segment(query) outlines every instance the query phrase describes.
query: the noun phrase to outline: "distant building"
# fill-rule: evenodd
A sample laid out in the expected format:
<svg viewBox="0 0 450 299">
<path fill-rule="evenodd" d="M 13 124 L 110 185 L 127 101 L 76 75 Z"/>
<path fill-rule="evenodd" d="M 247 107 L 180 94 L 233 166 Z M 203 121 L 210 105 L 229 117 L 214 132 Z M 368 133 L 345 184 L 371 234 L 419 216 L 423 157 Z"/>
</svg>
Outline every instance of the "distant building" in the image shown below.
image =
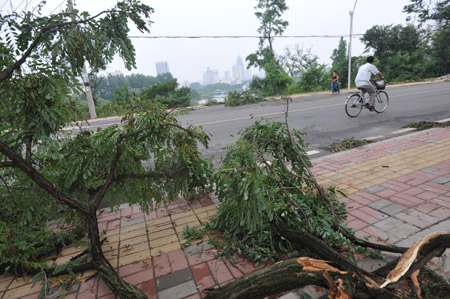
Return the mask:
<svg viewBox="0 0 450 299">
<path fill-rule="evenodd" d="M 224 74 L 224 79 L 226 80 L 230 80 L 231 78 L 231 76 L 230 71 L 225 71 Z"/>
<path fill-rule="evenodd" d="M 234 83 L 241 83 L 245 80 L 245 67 L 242 60 L 240 56 L 238 56 L 237 60 L 235 65 L 232 66 L 232 75 Z"/>
<path fill-rule="evenodd" d="M 165 73 L 170 73 L 169 66 L 167 61 L 160 61 L 155 63 L 156 67 L 157 76 L 158 75 Z"/>
<path fill-rule="evenodd" d="M 207 85 L 214 84 L 219 82 L 219 74 L 218 70 L 210 70 L 209 66 L 206 71 L 203 74 L 203 85 Z"/>
<path fill-rule="evenodd" d="M 243 67 L 239 65 L 233 65 L 232 70 L 233 81 L 237 83 L 240 83 L 244 80 L 243 76 L 244 72 L 243 71 Z"/>
</svg>

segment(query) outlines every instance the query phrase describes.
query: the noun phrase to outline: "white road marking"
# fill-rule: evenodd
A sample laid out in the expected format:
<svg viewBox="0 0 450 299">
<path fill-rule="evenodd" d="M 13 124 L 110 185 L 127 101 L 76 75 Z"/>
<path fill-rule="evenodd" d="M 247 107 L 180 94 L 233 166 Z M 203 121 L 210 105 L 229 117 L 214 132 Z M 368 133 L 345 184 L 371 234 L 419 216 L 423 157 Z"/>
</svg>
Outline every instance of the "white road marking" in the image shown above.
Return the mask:
<svg viewBox="0 0 450 299">
<path fill-rule="evenodd" d="M 306 155 L 312 155 L 320 153 L 320 151 L 316 150 L 313 150 L 305 152 L 308 154 Z"/>
<path fill-rule="evenodd" d="M 363 138 L 363 140 L 375 140 L 380 139 L 385 137 L 381 135 L 376 135 L 378 136 L 366 137 L 368 138 Z"/>
<path fill-rule="evenodd" d="M 417 130 L 414 128 L 406 128 L 402 129 L 399 130 L 395 131 L 394 131 L 388 134 L 399 134 L 407 132 Z"/>
</svg>

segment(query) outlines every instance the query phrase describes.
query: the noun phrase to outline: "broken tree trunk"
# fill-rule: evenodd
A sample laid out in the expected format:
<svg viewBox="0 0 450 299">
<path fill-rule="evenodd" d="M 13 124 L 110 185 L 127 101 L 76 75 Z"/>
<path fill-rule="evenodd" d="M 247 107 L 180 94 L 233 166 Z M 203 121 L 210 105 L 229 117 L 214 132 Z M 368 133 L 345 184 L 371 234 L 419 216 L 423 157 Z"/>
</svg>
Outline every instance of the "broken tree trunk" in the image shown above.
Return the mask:
<svg viewBox="0 0 450 299">
<path fill-rule="evenodd" d="M 96 214 L 94 209 L 93 213 L 85 215 L 91 249 L 92 259 L 92 264 L 104 282 L 112 292 L 120 298 L 129 299 L 146 299 L 147 297 L 141 290 L 123 280 L 110 264 L 103 254 L 100 241 Z"/>
<path fill-rule="evenodd" d="M 392 291 L 381 287 L 379 282 L 383 279 L 374 273 L 369 273 L 361 269 L 320 240 L 306 233 L 290 229 L 285 227 L 285 236 L 293 242 L 304 246 L 308 241 L 309 247 L 321 256 L 331 259 L 335 265 L 347 271 L 340 270 L 326 261 L 307 258 L 292 259 L 277 263 L 242 277 L 220 288 L 206 289 L 207 297 L 211 299 L 232 298 L 262 298 L 281 293 L 309 285 L 315 285 L 329 289 L 331 298 L 345 299 L 350 298 L 399 298 L 394 292 L 398 290 L 395 284 L 389 287 Z M 450 233 L 435 233 L 420 240 L 401 257 L 395 268 L 388 276 L 384 285 L 413 276 L 414 286 L 416 294 L 420 294 L 420 287 L 415 277 L 417 270 L 432 258 L 441 254 L 446 248 L 450 248 Z"/>
<path fill-rule="evenodd" d="M 208 289 L 204 292 L 208 295 L 204 298 L 214 299 L 243 298 L 262 298 L 309 285 L 314 285 L 323 287 L 329 289 L 333 298 L 382 298 L 387 299 L 397 297 L 387 290 L 375 287 L 369 280 L 360 279 L 350 271 L 342 271 L 329 265 L 325 261 L 306 258 L 294 259 L 289 260 L 272 265 L 244 276 L 218 289 Z"/>
</svg>

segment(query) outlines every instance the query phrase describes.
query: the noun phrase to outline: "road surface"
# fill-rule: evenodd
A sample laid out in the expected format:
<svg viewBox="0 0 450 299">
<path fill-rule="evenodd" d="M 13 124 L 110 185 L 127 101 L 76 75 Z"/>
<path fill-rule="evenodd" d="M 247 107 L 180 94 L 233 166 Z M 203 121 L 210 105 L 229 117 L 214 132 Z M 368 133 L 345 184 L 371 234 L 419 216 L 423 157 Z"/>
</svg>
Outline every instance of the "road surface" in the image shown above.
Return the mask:
<svg viewBox="0 0 450 299">
<path fill-rule="evenodd" d="M 386 111 L 380 114 L 364 109 L 358 117 L 350 118 L 345 114 L 344 103 L 347 95 L 346 91 L 338 95 L 332 95 L 328 93 L 317 93 L 309 95 L 293 97 L 289 105 L 289 127 L 308 133 L 304 138 L 309 144 L 308 150 L 312 158 L 329 154 L 330 144 L 352 137 L 359 139 L 367 138 L 382 139 L 394 137 L 406 133 L 401 127 L 412 122 L 450 120 L 450 82 L 439 82 L 434 83 L 388 86 L 386 90 L 390 98 L 390 104 Z M 237 140 L 239 131 L 249 126 L 259 119 L 277 120 L 284 121 L 284 114 L 286 110 L 286 102 L 281 100 L 272 100 L 266 102 L 238 107 L 213 106 L 200 108 L 192 111 L 188 114 L 179 117 L 179 121 L 184 125 L 190 125 L 201 126 L 211 137 L 209 149 L 203 151 L 206 157 L 215 156 L 215 164 L 226 152 L 224 147 L 233 143 Z M 90 123 L 92 129 L 120 122 L 116 117 L 103 120 L 97 120 Z"/>
</svg>

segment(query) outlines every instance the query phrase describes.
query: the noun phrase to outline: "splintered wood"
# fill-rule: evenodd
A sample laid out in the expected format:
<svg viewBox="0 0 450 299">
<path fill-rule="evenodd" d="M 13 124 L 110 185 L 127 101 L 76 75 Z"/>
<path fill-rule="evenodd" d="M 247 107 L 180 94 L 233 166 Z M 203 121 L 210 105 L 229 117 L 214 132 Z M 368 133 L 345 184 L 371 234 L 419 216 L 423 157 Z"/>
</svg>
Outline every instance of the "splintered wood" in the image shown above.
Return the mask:
<svg viewBox="0 0 450 299">
<path fill-rule="evenodd" d="M 416 259 L 421 248 L 427 243 L 431 240 L 441 235 L 448 234 L 444 232 L 436 232 L 425 237 L 421 239 L 417 242 L 410 248 L 406 251 L 400 259 L 396 267 L 388 274 L 385 282 L 381 286 L 382 289 L 389 284 L 397 282 L 409 269 L 413 263 Z"/>
</svg>

